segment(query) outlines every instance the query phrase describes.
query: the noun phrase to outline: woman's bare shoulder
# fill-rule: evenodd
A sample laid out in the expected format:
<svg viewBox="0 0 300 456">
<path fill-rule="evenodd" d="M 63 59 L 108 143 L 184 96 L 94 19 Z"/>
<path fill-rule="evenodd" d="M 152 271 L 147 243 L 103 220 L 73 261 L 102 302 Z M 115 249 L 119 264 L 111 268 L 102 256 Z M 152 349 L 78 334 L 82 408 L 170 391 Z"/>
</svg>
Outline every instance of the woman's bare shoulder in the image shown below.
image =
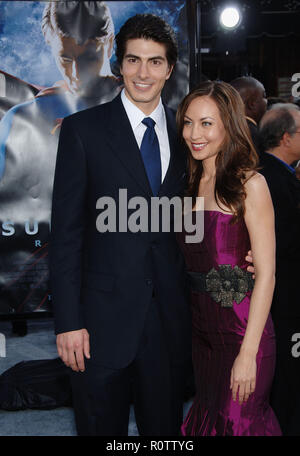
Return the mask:
<svg viewBox="0 0 300 456">
<path fill-rule="evenodd" d="M 245 202 L 246 208 L 251 208 L 256 211 L 266 210 L 272 207 L 272 201 L 269 189 L 267 182 L 265 178 L 262 174 L 256 172 L 251 174 L 245 184 L 246 196 Z"/>
<path fill-rule="evenodd" d="M 244 184 L 244 185 L 247 191 L 253 191 L 257 190 L 259 191 L 268 188 L 266 180 L 264 176 L 258 172 L 256 171 L 250 171 L 246 173 L 246 176 Z"/>
</svg>

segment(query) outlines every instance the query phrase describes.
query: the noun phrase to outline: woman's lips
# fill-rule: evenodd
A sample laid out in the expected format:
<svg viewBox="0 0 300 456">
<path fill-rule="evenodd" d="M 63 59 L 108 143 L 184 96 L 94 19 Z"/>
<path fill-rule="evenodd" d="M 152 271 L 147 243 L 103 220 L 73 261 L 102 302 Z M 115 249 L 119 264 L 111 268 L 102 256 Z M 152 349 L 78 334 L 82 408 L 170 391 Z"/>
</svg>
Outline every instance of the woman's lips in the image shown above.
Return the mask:
<svg viewBox="0 0 300 456">
<path fill-rule="evenodd" d="M 193 150 L 195 151 L 199 151 L 203 150 L 203 149 L 208 143 L 206 142 L 204 143 L 191 143 L 192 147 Z"/>
</svg>

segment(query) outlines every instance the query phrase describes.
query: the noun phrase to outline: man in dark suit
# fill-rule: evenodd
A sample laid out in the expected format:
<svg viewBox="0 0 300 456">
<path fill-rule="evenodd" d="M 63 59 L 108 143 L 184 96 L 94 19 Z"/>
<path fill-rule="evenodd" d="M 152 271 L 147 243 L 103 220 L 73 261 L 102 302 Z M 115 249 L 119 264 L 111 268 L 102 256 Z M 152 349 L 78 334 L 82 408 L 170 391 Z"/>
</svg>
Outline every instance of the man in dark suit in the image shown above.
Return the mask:
<svg viewBox="0 0 300 456">
<path fill-rule="evenodd" d="M 265 114 L 260 123 L 260 136 L 262 147 L 264 151 L 261 156 L 261 164 L 264 168 L 260 171 L 265 177 L 269 187 L 273 202 L 275 214 L 276 244 L 276 284 L 271 311 L 275 327 L 277 344 L 277 362 L 271 396 L 271 404 L 279 420 L 284 435 L 300 435 L 300 395 L 299 391 L 300 359 L 293 347 L 300 332 L 299 277 L 300 269 L 299 265 L 300 255 L 300 181 L 296 178 L 294 168 L 290 165 L 295 161 L 300 159 L 300 110 L 295 104 L 273 104 L 271 109 Z"/>
<path fill-rule="evenodd" d="M 171 198 L 184 192 L 186 158 L 177 145 L 174 113 L 162 104 L 160 94 L 171 74 L 178 54 L 173 30 L 161 18 L 151 15 L 138 15 L 131 18 L 124 24 L 116 38 L 116 53 L 124 83 L 124 91 L 111 102 L 67 117 L 63 122 L 59 142 L 53 194 L 50 269 L 58 352 L 65 364 L 72 368 L 71 377 L 77 430 L 79 435 L 127 435 L 130 400 L 132 391 L 137 425 L 140 435 L 178 435 L 182 419 L 182 404 L 186 367 L 190 357 L 191 330 L 189 309 L 186 298 L 184 262 L 177 245 L 174 232 L 132 232 L 118 225 L 123 216 L 119 190 L 127 190 L 127 200 L 141 196 L 149 205 L 153 196 Z M 106 231 L 100 223 L 99 209 L 103 197 L 114 202 L 117 216 L 117 230 Z M 149 226 L 153 215 L 149 209 Z"/>
<path fill-rule="evenodd" d="M 234 79 L 229 83 L 238 91 L 240 95 L 243 100 L 245 107 L 246 118 L 254 145 L 257 152 L 259 153 L 258 125 L 262 117 L 265 113 L 267 108 L 267 101 L 265 89 L 262 83 L 255 78 L 250 76 L 244 76 Z"/>
</svg>

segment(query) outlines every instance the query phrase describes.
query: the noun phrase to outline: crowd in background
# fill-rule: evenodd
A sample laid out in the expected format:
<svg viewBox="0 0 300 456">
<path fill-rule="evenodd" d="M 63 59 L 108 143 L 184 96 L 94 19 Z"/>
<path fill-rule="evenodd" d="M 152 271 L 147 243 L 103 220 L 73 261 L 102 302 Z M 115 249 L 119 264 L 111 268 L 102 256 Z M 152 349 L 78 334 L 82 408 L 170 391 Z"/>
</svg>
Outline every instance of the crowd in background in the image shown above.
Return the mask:
<svg viewBox="0 0 300 456">
<path fill-rule="evenodd" d="M 274 97 L 267 98 L 264 87 L 261 82 L 252 77 L 241 77 L 232 81 L 232 85 L 238 90 L 244 102 L 246 114 L 252 138 L 258 154 L 261 168 L 259 172 L 264 175 L 269 187 L 274 207 L 275 215 L 276 243 L 276 283 L 271 310 L 276 335 L 277 349 L 276 367 L 271 396 L 271 404 L 279 420 L 284 435 L 295 435 L 299 432 L 300 410 L 300 397 L 298 385 L 299 373 L 299 360 L 293 346 L 300 324 L 299 293 L 298 289 L 300 246 L 300 152 L 300 99 L 292 99 L 292 103 L 285 99 Z"/>
</svg>

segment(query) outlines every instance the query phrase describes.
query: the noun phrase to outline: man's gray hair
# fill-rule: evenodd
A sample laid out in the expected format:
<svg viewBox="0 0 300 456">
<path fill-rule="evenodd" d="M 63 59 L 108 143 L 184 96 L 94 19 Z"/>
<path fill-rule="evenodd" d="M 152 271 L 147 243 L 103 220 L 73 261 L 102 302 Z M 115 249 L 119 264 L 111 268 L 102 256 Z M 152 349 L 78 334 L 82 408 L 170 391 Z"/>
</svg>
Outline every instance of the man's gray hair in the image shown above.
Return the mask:
<svg viewBox="0 0 300 456">
<path fill-rule="evenodd" d="M 259 126 L 260 146 L 263 151 L 267 151 L 279 146 L 281 140 L 284 134 L 287 133 L 293 135 L 296 133 L 297 127 L 294 116 L 292 115 L 291 111 L 300 111 L 299 107 L 292 103 L 277 103 L 272 105 L 269 110 L 262 119 Z"/>
<path fill-rule="evenodd" d="M 270 106 L 269 111 L 274 110 L 283 109 L 294 110 L 299 111 L 300 109 L 296 104 L 292 103 L 274 103 L 274 104 Z"/>
</svg>

